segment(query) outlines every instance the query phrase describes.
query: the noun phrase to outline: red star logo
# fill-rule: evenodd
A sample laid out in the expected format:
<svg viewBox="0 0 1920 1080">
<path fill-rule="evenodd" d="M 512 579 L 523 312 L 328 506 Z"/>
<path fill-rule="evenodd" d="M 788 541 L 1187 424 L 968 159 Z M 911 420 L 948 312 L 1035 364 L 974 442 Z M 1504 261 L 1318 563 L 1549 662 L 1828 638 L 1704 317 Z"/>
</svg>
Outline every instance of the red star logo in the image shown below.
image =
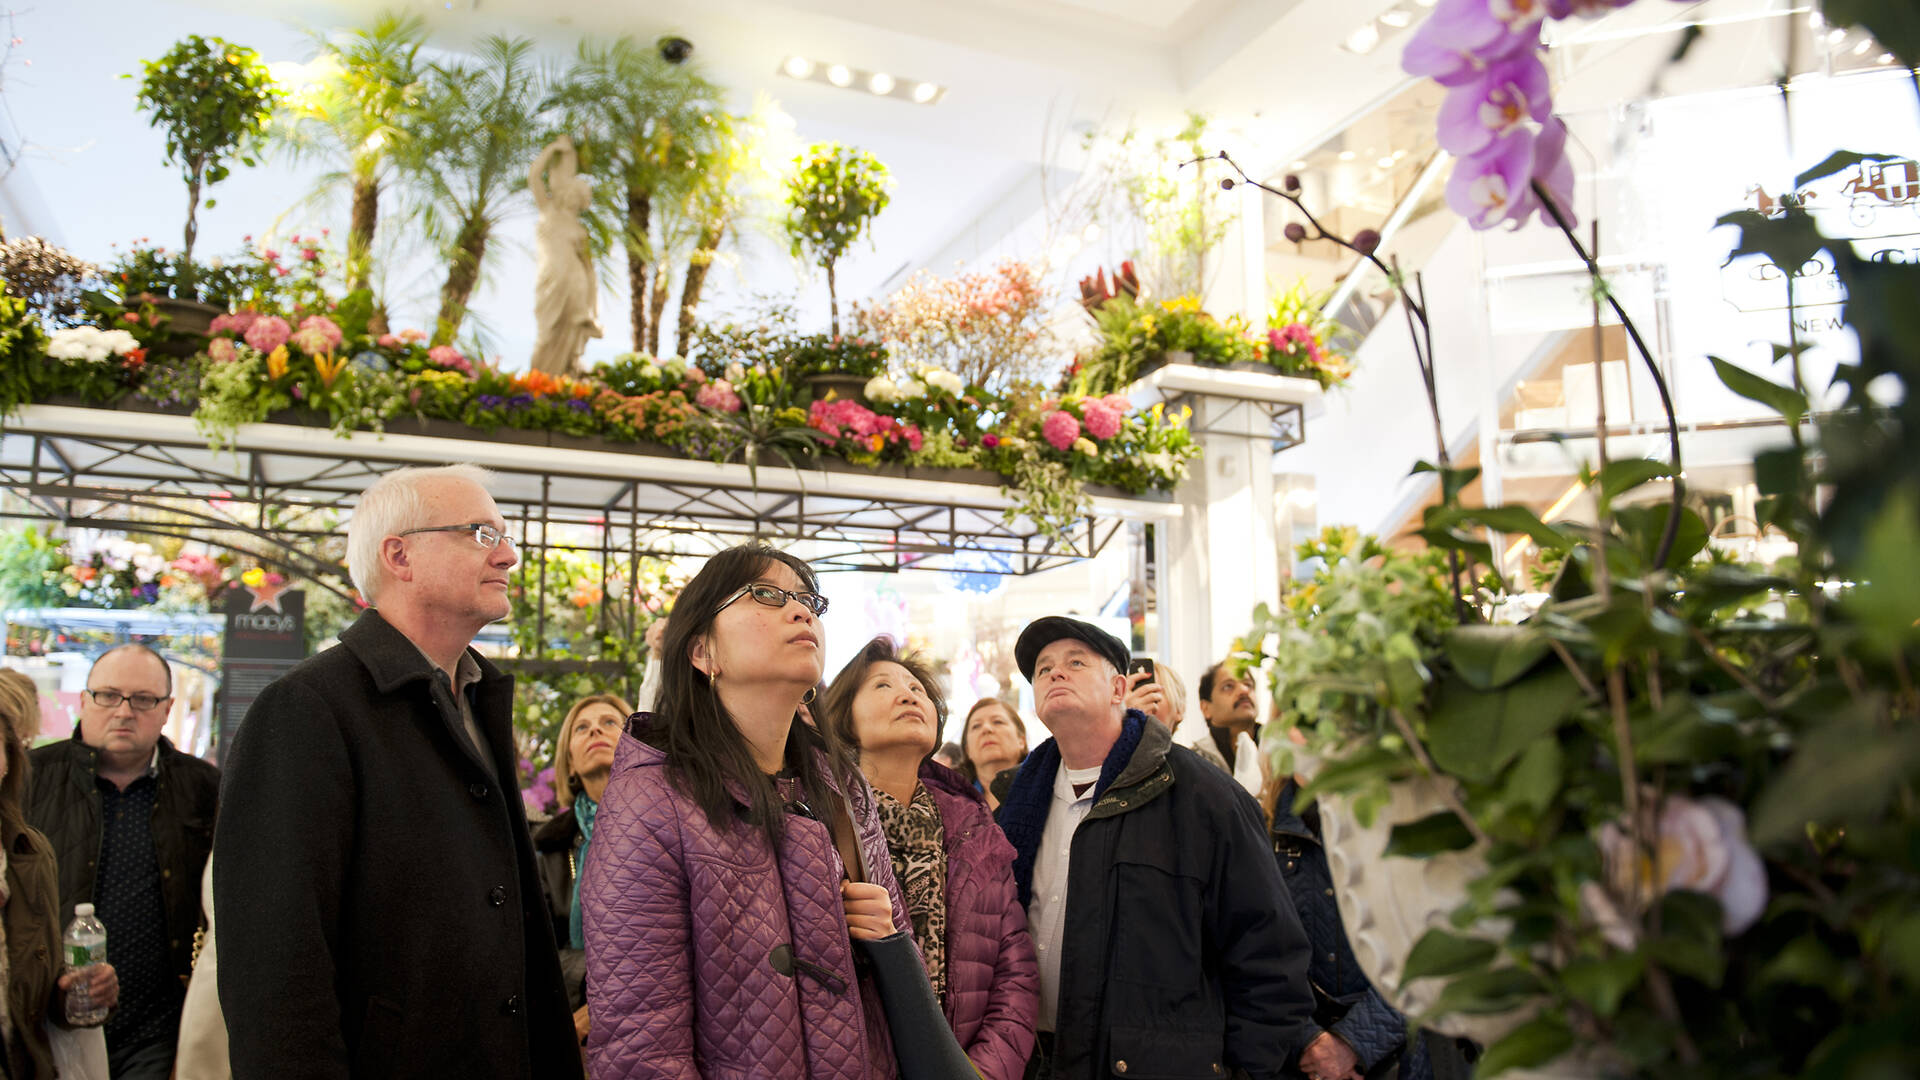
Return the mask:
<svg viewBox="0 0 1920 1080">
<path fill-rule="evenodd" d="M 276 613 L 283 613 L 280 596 L 289 586 L 289 582 L 275 583 L 264 583 L 259 587 L 245 586 L 246 590 L 254 597 L 249 612 L 258 612 L 264 607 Z"/>
</svg>

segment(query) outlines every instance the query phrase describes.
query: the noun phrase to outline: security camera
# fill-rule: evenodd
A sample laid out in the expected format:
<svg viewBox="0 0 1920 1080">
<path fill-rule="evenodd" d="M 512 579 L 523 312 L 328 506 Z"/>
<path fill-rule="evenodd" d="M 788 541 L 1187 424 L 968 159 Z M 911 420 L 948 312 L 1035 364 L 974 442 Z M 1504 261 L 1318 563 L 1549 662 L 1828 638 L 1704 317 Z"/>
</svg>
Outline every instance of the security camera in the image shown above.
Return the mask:
<svg viewBox="0 0 1920 1080">
<path fill-rule="evenodd" d="M 676 36 L 666 36 L 659 39 L 658 45 L 662 58 L 668 62 L 676 65 L 683 63 L 692 55 L 694 48 L 693 43 L 684 37 Z"/>
</svg>

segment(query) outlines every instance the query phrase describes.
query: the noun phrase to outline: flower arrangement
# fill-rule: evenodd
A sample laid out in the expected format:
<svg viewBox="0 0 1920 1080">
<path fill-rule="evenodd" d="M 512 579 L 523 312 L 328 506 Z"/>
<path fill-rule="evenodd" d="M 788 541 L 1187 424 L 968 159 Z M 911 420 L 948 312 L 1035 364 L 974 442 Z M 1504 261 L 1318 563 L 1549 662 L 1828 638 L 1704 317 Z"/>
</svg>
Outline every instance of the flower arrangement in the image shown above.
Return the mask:
<svg viewBox="0 0 1920 1080">
<path fill-rule="evenodd" d="M 897 361 L 911 367 L 932 367 L 953 372 L 963 384 L 1003 387 L 1016 380 L 1043 381 L 1057 348 L 1048 323 L 1049 306 L 1035 267 L 1019 260 L 1005 260 L 990 271 L 937 278 L 922 270 L 881 304 L 855 308 L 855 322 L 869 334 L 889 343 Z"/>
<path fill-rule="evenodd" d="M 1149 361 L 1166 359 L 1170 354 L 1183 354 L 1194 363 L 1217 366 L 1259 362 L 1267 358 L 1265 349 L 1255 341 L 1246 320 L 1236 315 L 1222 321 L 1203 311 L 1195 297 L 1180 297 L 1164 301 L 1142 300 L 1125 292 L 1103 299 L 1090 309 L 1100 341 L 1092 352 L 1081 357 L 1068 374 L 1092 392 L 1107 394 L 1125 389 Z"/>
<path fill-rule="evenodd" d="M 1324 388 L 1339 385 L 1352 375 L 1350 360 L 1333 349 L 1330 340 L 1337 327 L 1323 312 L 1331 291 L 1314 294 L 1307 289 L 1305 279 L 1301 278 L 1291 288 L 1275 297 L 1270 308 L 1267 338 L 1267 361 L 1283 374 L 1316 379 Z"/>
</svg>

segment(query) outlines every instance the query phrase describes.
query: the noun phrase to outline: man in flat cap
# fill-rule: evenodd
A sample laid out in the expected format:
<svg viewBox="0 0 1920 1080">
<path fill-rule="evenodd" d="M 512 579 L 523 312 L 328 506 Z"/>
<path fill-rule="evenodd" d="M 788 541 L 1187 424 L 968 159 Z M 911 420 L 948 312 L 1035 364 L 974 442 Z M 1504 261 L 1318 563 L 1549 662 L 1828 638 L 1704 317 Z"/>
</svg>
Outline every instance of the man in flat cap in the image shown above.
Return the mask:
<svg viewBox="0 0 1920 1080">
<path fill-rule="evenodd" d="M 1129 651 L 1109 633 L 1079 620 L 1052 615 L 1026 626 L 1015 646 L 1017 665 L 1033 686 L 1038 715 L 1053 735 L 1029 755 L 1012 783 L 999 820 L 1017 852 L 1013 870 L 1038 951 L 1041 975 L 1040 1038 L 1026 1076 L 1048 1080 L 1085 1080 L 1118 1074 L 1280 1077 L 1296 1065 L 1313 1074 L 1313 1062 L 1299 1060 L 1312 1028 L 1313 998 L 1307 976 L 1309 946 L 1281 880 L 1257 805 L 1232 779 L 1173 741 L 1167 727 L 1124 704 Z M 1313 1080 L 1348 1080 L 1325 1069 Z"/>
</svg>

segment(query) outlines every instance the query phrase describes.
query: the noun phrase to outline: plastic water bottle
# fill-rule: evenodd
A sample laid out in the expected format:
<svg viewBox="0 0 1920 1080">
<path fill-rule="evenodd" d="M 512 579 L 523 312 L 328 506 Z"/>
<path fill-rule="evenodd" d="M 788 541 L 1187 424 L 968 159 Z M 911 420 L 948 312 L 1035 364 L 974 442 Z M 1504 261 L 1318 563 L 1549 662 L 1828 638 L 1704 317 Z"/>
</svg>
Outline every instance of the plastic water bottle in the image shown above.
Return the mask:
<svg viewBox="0 0 1920 1080">
<path fill-rule="evenodd" d="M 106 931 L 94 914 L 94 904 L 82 903 L 75 906 L 75 918 L 66 930 L 63 941 L 67 971 L 84 973 L 94 965 L 106 962 Z M 66 1011 L 68 1023 L 78 1026 L 94 1026 L 104 1022 L 109 1012 L 107 1007 L 96 1007 L 91 1000 L 89 981 L 83 977 L 75 980 L 66 992 Z"/>
</svg>

